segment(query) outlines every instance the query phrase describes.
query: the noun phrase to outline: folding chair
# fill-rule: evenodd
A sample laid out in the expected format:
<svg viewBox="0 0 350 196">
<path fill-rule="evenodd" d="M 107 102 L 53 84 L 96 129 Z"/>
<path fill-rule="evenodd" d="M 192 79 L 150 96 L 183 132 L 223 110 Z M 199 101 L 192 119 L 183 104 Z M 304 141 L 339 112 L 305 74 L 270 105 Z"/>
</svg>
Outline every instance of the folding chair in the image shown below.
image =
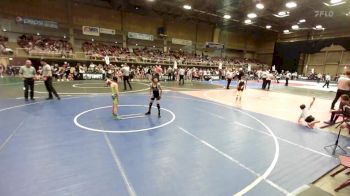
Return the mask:
<svg viewBox="0 0 350 196">
<path fill-rule="evenodd" d="M 350 157 L 345 156 L 341 155 L 339 157 L 340 161 L 340 163 L 343 167 L 343 168 L 337 171 L 330 176 L 333 177 L 340 173 L 341 172 L 345 170 L 350 168 Z M 335 187 L 334 191 L 337 192 L 342 189 L 350 185 L 350 178 L 344 182 L 336 188 Z M 346 175 L 349 175 L 350 173 L 350 172 L 347 172 Z"/>
</svg>

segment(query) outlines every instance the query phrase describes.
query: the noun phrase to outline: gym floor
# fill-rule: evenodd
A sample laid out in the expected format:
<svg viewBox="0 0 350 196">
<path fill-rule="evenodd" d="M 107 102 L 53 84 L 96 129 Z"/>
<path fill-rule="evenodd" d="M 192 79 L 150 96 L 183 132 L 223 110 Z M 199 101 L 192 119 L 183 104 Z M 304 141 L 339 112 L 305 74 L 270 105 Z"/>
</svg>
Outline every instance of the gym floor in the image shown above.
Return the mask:
<svg viewBox="0 0 350 196">
<path fill-rule="evenodd" d="M 133 91 L 121 91 L 120 110 L 123 119 L 116 121 L 111 118 L 111 105 L 110 90 L 104 86 L 104 81 L 84 81 L 56 82 L 54 85 L 63 99 L 46 101 L 47 94 L 44 85 L 37 81 L 35 88 L 36 101 L 24 102 L 23 97 L 23 86 L 21 80 L 14 78 L 0 79 L 0 174 L 0 195 L 36 195 L 176 195 L 279 195 L 296 194 L 307 185 L 313 184 L 333 195 L 350 195 L 350 186 L 336 193 L 332 190 L 348 177 L 340 175 L 334 178 L 321 177 L 339 164 L 339 160 L 322 147 L 334 143 L 336 132 L 335 128 L 311 130 L 295 123 L 300 113 L 299 104 L 308 104 L 313 96 L 317 97 L 315 104 L 311 111 L 314 116 L 322 121 L 329 118 L 328 108 L 334 95 L 334 85 L 329 89 L 323 89 L 322 84 L 292 81 L 288 88 L 281 84 L 273 84 L 271 91 L 259 90 L 261 83 L 250 81 L 241 102 L 235 102 L 234 90 L 222 89 L 226 82 L 188 82 L 183 86 L 178 86 L 176 82 L 162 82 L 164 95 L 161 101 L 162 117 L 158 118 L 155 114 L 148 117 L 144 116 L 148 103 L 148 82 L 133 82 Z M 341 146 L 348 146 L 350 142 L 347 131 L 343 131 L 340 141 Z"/>
</svg>

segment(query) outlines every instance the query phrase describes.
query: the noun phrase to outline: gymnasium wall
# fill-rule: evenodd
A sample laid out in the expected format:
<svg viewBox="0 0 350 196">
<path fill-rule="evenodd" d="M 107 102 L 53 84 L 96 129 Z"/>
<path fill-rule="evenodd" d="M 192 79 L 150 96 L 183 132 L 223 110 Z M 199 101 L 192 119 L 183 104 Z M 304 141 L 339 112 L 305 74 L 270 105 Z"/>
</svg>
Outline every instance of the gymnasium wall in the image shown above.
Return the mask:
<svg viewBox="0 0 350 196">
<path fill-rule="evenodd" d="M 323 49 L 319 52 L 314 54 L 304 54 L 300 55 L 299 65 L 298 70 L 303 73 L 306 74 L 310 73 L 313 68 L 317 73 L 329 73 L 334 76 L 337 74 L 340 74 L 349 69 L 350 69 L 350 51 L 348 51 L 341 46 L 337 45 L 333 45 Z M 294 32 L 290 34 L 280 34 L 278 42 L 291 42 L 311 40 L 324 40 L 336 38 L 344 38 L 349 37 L 350 33 L 350 29 L 343 29 L 329 30 L 327 29 L 323 31 L 300 31 Z"/>
<path fill-rule="evenodd" d="M 175 38 L 189 40 L 193 42 L 192 49 L 179 45 L 173 47 L 176 48 L 181 48 L 188 51 L 189 50 L 201 52 L 204 46 L 206 41 L 213 42 L 213 37 L 215 25 L 207 23 L 190 20 L 175 18 L 169 18 L 165 19 L 159 16 L 148 16 L 134 13 L 122 12 L 111 8 L 94 6 L 82 3 L 52 0 L 0 0 L 0 26 L 9 30 L 7 33 L 1 32 L 1 34 L 10 37 L 10 42 L 16 42 L 18 35 L 25 33 L 35 34 L 39 31 L 41 35 L 57 36 L 58 37 L 74 35 L 77 40 L 74 47 L 78 49 L 82 39 L 91 40 L 92 37 L 97 41 L 106 41 L 111 40 L 111 42 L 117 41 L 122 44 L 122 34 L 129 32 L 136 32 L 157 35 L 157 28 L 165 26 L 167 31 L 169 48 L 171 45 L 171 38 Z M 270 56 L 273 45 L 270 40 L 259 40 L 259 36 L 251 34 L 242 30 L 220 30 L 219 42 L 225 44 L 225 50 L 219 55 L 228 56 L 237 56 L 262 59 L 264 62 L 271 63 Z M 14 21 L 16 16 L 27 17 L 55 21 L 59 23 L 59 29 L 53 29 L 42 27 L 18 24 Z M 81 28 L 83 25 L 100 27 L 104 28 L 115 29 L 117 35 L 111 36 L 110 35 L 97 37 L 82 35 Z M 161 48 L 164 42 L 157 37 L 155 42 L 145 42 L 145 45 L 150 46 L 155 45 Z M 206 54 L 211 55 L 218 55 L 217 51 L 206 50 Z M 136 40 L 128 40 L 129 44 L 142 43 L 142 41 Z M 73 35 L 70 31 L 69 28 L 73 28 Z"/>
<path fill-rule="evenodd" d="M 313 54 L 307 54 L 306 56 L 306 60 L 304 64 L 301 64 L 303 72 L 304 73 L 310 73 L 313 68 L 316 73 L 320 73 L 324 74 L 328 73 L 334 76 L 337 74 L 341 74 L 350 69 L 350 51 L 346 51 L 342 46 L 337 45 L 333 45 L 325 48 L 320 51 L 320 52 Z"/>
<path fill-rule="evenodd" d="M 270 33 L 264 32 L 266 33 L 261 33 L 257 41 L 256 59 L 260 60 L 260 61 L 269 65 L 272 65 L 273 56 L 275 43 L 277 38 L 277 33 Z"/>
</svg>

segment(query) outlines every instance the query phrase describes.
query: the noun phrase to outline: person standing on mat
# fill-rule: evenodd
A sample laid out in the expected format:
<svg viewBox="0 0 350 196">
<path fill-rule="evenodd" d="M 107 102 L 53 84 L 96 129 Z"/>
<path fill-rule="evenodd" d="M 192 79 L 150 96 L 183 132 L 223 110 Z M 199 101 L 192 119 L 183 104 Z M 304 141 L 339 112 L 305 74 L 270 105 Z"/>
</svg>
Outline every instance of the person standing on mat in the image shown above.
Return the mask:
<svg viewBox="0 0 350 196">
<path fill-rule="evenodd" d="M 266 82 L 265 89 L 266 87 L 269 92 L 270 89 L 271 81 L 274 80 L 274 75 L 272 73 L 268 72 L 266 73 L 268 73 L 266 79 L 265 84 Z"/>
<path fill-rule="evenodd" d="M 106 83 L 108 84 L 106 85 L 111 87 L 112 97 L 112 115 L 113 119 L 118 120 L 122 119 L 118 116 L 119 94 L 118 79 L 118 77 L 117 76 L 113 76 L 113 79 L 111 80 L 107 79 Z"/>
<path fill-rule="evenodd" d="M 157 100 L 158 115 L 159 119 L 161 117 L 160 112 L 160 101 L 162 94 L 162 89 L 160 83 L 158 82 L 158 78 L 156 78 L 154 77 L 150 86 L 150 98 L 149 109 L 147 113 L 144 114 L 146 115 L 150 115 L 151 113 L 151 111 L 154 100 Z"/>
<path fill-rule="evenodd" d="M 28 92 L 30 88 L 30 98 L 33 102 L 35 100 L 34 97 L 34 82 L 36 71 L 32 64 L 31 59 L 30 61 L 29 59 L 25 61 L 25 65 L 20 67 L 19 73 L 24 82 L 24 95 L 25 101 L 28 101 Z"/>
<path fill-rule="evenodd" d="M 181 67 L 178 72 L 179 76 L 179 85 L 184 85 L 185 71 L 185 69 Z"/>
<path fill-rule="evenodd" d="M 286 74 L 285 73 L 285 77 L 286 83 L 285 81 L 285 86 L 288 86 L 289 84 L 289 80 L 291 76 L 291 74 L 288 70 Z"/>
<path fill-rule="evenodd" d="M 239 80 L 243 79 L 241 78 L 244 77 L 244 73 L 242 68 L 239 68 L 239 70 L 237 74 L 238 81 Z"/>
<path fill-rule="evenodd" d="M 331 77 L 328 73 L 325 77 L 325 84 L 323 85 L 323 89 L 326 85 L 328 89 L 329 87 L 330 82 L 331 78 Z"/>
<path fill-rule="evenodd" d="M 233 78 L 233 74 L 231 70 L 227 70 L 226 74 L 227 84 L 226 89 L 230 89 L 230 85 Z"/>
<path fill-rule="evenodd" d="M 239 101 L 241 101 L 243 92 L 246 87 L 246 83 L 243 78 L 242 79 L 237 81 L 237 87 L 236 98 L 236 102 Z"/>
<path fill-rule="evenodd" d="M 158 80 L 159 81 L 163 70 L 162 69 L 160 65 L 156 65 L 154 69 L 154 78 L 155 76 Z M 175 73 L 174 76 L 175 78 Z"/>
<path fill-rule="evenodd" d="M 337 87 L 338 88 L 336 94 L 336 95 L 331 105 L 331 110 L 333 110 L 335 106 L 336 102 L 337 102 L 341 95 L 346 94 L 350 96 L 350 71 L 347 71 L 345 74 L 345 76 L 341 76 L 338 80 Z"/>
<path fill-rule="evenodd" d="M 124 65 L 123 65 L 121 70 L 123 75 L 124 90 L 127 90 L 126 84 L 127 82 L 131 91 L 132 89 L 132 87 L 129 80 L 130 74 L 130 67 L 126 64 Z"/>
<path fill-rule="evenodd" d="M 266 86 L 266 81 L 268 73 L 265 69 L 261 74 L 262 81 L 263 81 L 262 85 L 262 89 L 265 90 Z"/>
<path fill-rule="evenodd" d="M 59 101 L 60 99 L 60 98 L 55 89 L 53 86 L 52 81 L 52 69 L 50 65 L 46 62 L 42 60 L 40 62 L 42 66 L 42 77 L 44 81 L 45 86 L 48 92 L 49 97 L 45 100 L 49 100 L 53 99 L 53 95 L 51 94 L 54 94 Z"/>
</svg>

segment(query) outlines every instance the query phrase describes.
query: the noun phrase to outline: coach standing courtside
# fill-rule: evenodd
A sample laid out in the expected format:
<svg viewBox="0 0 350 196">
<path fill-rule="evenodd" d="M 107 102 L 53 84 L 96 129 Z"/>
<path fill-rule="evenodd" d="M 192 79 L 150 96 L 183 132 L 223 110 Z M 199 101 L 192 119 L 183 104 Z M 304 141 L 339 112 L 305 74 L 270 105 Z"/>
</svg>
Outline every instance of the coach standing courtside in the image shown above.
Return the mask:
<svg viewBox="0 0 350 196">
<path fill-rule="evenodd" d="M 331 107 L 331 109 L 334 109 L 336 103 L 340 97 L 341 95 L 346 94 L 350 96 L 350 71 L 347 71 L 344 76 L 341 76 L 338 80 L 337 88 L 338 86 L 338 88 L 335 99 L 333 101 Z"/>
<path fill-rule="evenodd" d="M 59 101 L 60 99 L 60 98 L 55 89 L 53 86 L 52 81 L 52 70 L 50 65 L 45 62 L 46 61 L 41 60 L 40 62 L 42 66 L 42 77 L 44 81 L 46 89 L 47 89 L 49 95 L 50 96 L 46 99 L 49 100 L 53 99 L 53 93 L 57 98 Z"/>
<path fill-rule="evenodd" d="M 34 80 L 36 71 L 32 64 L 31 60 L 26 60 L 25 65 L 20 67 L 19 73 L 22 78 L 24 82 L 24 95 L 25 101 L 28 101 L 28 88 L 30 88 L 30 99 L 34 101 Z"/>
</svg>

